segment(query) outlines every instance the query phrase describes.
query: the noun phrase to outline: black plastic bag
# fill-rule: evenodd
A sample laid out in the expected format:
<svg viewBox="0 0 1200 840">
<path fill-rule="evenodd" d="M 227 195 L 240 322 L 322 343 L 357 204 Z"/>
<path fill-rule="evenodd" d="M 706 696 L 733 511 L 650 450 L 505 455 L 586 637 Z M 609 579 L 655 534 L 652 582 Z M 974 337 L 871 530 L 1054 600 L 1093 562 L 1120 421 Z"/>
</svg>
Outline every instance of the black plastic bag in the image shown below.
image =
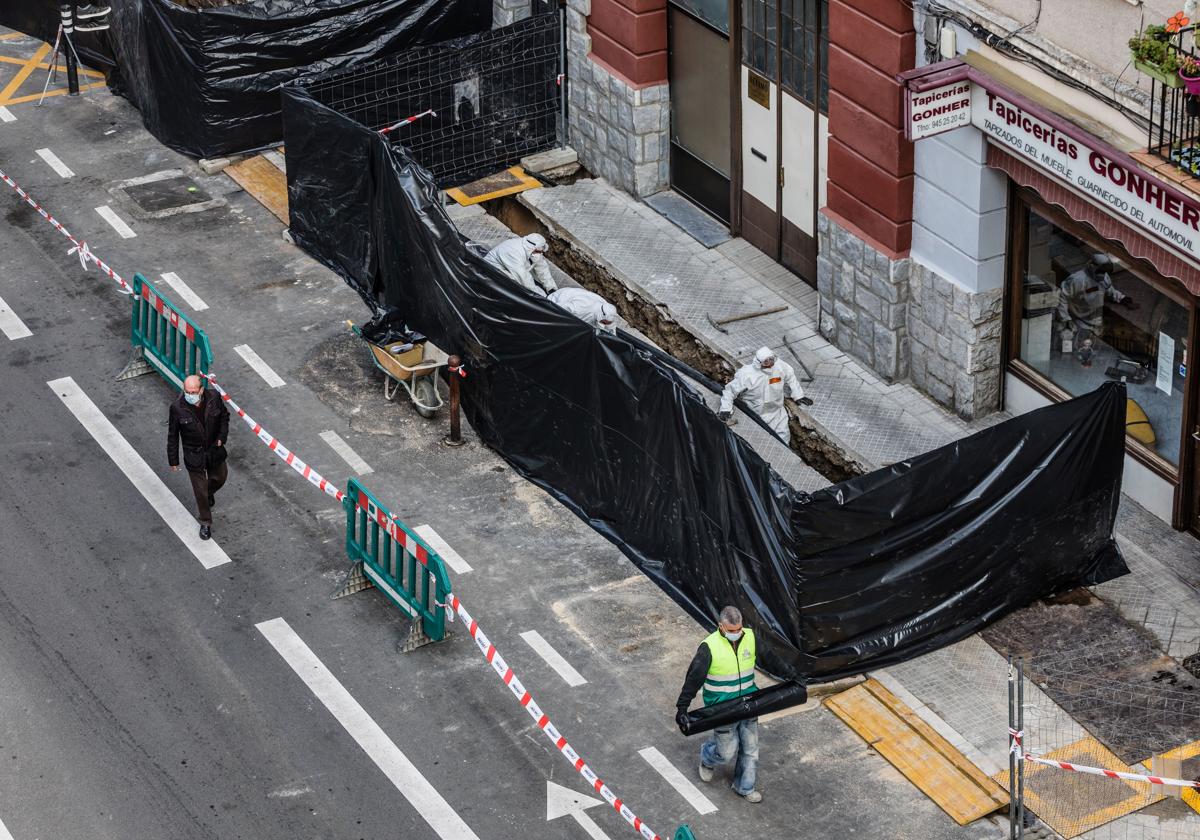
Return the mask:
<svg viewBox="0 0 1200 840">
<path fill-rule="evenodd" d="M 742 720 L 754 718 L 802 704 L 807 701 L 807 690 L 804 685 L 793 682 L 784 682 L 748 695 L 690 711 L 676 721 L 685 737 L 701 733 L 720 727 L 730 726 Z"/>
</svg>

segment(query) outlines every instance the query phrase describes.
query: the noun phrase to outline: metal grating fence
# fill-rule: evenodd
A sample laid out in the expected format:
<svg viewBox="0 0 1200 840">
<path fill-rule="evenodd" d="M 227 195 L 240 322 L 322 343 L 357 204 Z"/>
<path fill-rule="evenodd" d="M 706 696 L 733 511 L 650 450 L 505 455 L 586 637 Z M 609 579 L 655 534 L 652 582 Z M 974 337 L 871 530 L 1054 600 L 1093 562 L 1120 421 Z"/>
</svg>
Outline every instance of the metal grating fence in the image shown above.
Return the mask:
<svg viewBox="0 0 1200 840">
<path fill-rule="evenodd" d="M 431 172 L 441 187 L 455 186 L 508 167 L 527 155 L 555 147 L 564 135 L 564 84 L 562 13 L 556 12 L 525 19 L 508 27 L 431 46 L 418 47 L 389 58 L 314 80 L 302 86 L 315 100 L 369 128 L 380 131 L 395 126 L 387 135 L 391 142 L 402 144 L 410 156 Z M 408 124 L 396 125 L 415 115 L 423 115 Z"/>
</svg>

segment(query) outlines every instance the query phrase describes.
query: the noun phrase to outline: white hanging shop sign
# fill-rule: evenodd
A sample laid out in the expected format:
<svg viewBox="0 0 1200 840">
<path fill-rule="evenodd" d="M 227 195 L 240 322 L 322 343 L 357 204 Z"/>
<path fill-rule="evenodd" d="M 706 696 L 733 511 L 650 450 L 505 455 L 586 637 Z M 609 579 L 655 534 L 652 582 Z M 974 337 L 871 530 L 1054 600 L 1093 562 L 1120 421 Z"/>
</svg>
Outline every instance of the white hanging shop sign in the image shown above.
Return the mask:
<svg viewBox="0 0 1200 840">
<path fill-rule="evenodd" d="M 942 86 L 919 92 L 907 90 L 907 134 L 909 140 L 918 140 L 971 124 L 971 83 L 964 79 Z"/>
<path fill-rule="evenodd" d="M 1063 125 L 1041 118 L 978 84 L 972 84 L 970 114 L 972 123 L 987 135 L 990 140 L 1014 156 L 1048 173 L 1153 237 L 1200 261 L 1200 202 L 1185 195 L 1112 154 L 1095 149 L 1075 137 L 1063 132 Z"/>
</svg>

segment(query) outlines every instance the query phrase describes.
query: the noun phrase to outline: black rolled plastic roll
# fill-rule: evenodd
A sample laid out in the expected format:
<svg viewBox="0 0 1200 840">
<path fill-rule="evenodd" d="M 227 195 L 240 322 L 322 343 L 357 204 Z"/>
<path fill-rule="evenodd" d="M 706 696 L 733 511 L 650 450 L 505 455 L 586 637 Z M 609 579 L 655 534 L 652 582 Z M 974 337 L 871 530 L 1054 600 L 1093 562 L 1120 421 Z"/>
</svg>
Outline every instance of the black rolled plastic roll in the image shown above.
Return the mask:
<svg viewBox="0 0 1200 840">
<path fill-rule="evenodd" d="M 742 720 L 756 717 L 802 704 L 807 701 L 807 691 L 804 685 L 794 682 L 785 682 L 742 697 L 698 709 L 687 713 L 686 724 L 681 723 L 680 728 L 684 735 L 689 736 L 724 726 L 732 725 Z"/>
</svg>

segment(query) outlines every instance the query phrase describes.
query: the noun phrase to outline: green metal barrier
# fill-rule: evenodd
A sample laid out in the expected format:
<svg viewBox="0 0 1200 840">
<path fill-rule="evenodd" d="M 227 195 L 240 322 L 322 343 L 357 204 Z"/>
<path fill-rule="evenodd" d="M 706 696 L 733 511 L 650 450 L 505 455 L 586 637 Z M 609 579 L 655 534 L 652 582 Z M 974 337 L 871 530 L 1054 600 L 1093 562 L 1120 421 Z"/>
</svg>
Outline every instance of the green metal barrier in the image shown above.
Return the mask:
<svg viewBox="0 0 1200 840">
<path fill-rule="evenodd" d="M 207 374 L 212 364 L 212 353 L 208 338 L 202 330 L 167 299 L 142 274 L 136 274 L 133 281 L 134 294 L 132 300 L 131 339 L 135 356 L 117 379 L 124 379 L 157 370 L 178 389 L 182 389 L 184 379 L 191 374 Z"/>
<path fill-rule="evenodd" d="M 347 516 L 346 547 L 349 558 L 357 564 L 362 563 L 362 571 L 371 582 L 414 619 L 415 625 L 432 641 L 439 641 L 445 636 L 445 620 L 450 583 L 443 560 L 400 522 L 392 518 L 388 510 L 352 477 L 343 502 Z M 354 584 L 348 583 L 346 593 Z"/>
<path fill-rule="evenodd" d="M 677 830 L 672 840 L 696 840 L 695 836 L 689 826 L 683 823 Z"/>
</svg>

